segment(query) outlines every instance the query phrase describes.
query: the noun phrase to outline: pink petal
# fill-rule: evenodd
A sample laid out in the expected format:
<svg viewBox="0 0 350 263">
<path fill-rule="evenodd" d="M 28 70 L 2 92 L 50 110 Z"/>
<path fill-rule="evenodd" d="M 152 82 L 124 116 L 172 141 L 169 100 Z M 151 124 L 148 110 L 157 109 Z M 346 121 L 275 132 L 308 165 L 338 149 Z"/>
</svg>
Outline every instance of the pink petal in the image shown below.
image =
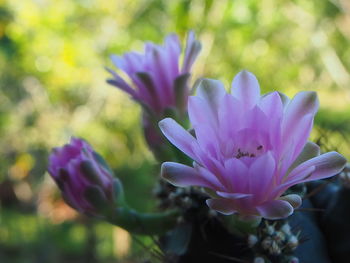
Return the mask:
<svg viewBox="0 0 350 263">
<path fill-rule="evenodd" d="M 286 195 L 279 198 L 279 200 L 283 200 L 288 202 L 294 209 L 298 208 L 301 205 L 302 201 L 302 200 L 300 196 L 296 194 L 288 194 L 290 195 Z"/>
<path fill-rule="evenodd" d="M 181 72 L 184 73 L 188 72 L 190 71 L 193 64 L 199 53 L 201 49 L 201 45 L 200 42 L 195 39 L 195 35 L 193 31 L 190 31 L 188 35 L 187 40 L 185 51 L 185 56 L 184 58 Z"/>
<path fill-rule="evenodd" d="M 218 138 L 215 131 L 212 126 L 207 123 L 203 123 L 196 126 L 194 126 L 195 131 L 195 135 L 198 143 L 204 152 L 208 155 L 218 160 L 221 156 L 220 148 Z"/>
<path fill-rule="evenodd" d="M 250 193 L 254 193 L 255 199 L 259 200 L 263 200 L 268 193 L 271 186 L 273 186 L 273 180 L 275 173 L 276 165 L 275 161 L 270 152 L 267 152 L 256 159 L 249 169 L 248 175 L 250 187 Z"/>
<path fill-rule="evenodd" d="M 242 102 L 245 108 L 245 109 L 249 109 L 256 105 L 260 98 L 260 88 L 258 82 L 256 78 L 253 74 L 249 72 L 244 70 L 237 74 L 232 83 L 232 93 L 234 97 L 235 97 Z"/>
<path fill-rule="evenodd" d="M 232 158 L 227 160 L 226 160 L 224 165 L 225 167 L 226 172 L 225 177 L 228 185 L 232 190 L 232 191 L 244 193 L 242 192 L 248 192 L 248 181 L 247 179 L 248 169 L 244 163 L 240 160 L 236 158 Z"/>
<path fill-rule="evenodd" d="M 176 186 L 182 187 L 191 186 L 199 186 L 211 188 L 219 188 L 220 184 L 213 174 L 207 173 L 204 176 L 198 172 L 198 171 L 191 167 L 177 163 L 169 162 L 164 162 L 161 167 L 161 176 L 172 184 Z"/>
<path fill-rule="evenodd" d="M 268 118 L 268 122 L 262 126 L 267 126 L 268 132 L 270 139 L 272 145 L 275 150 L 275 156 L 277 157 L 280 152 L 281 148 L 281 122 L 283 114 L 283 105 L 281 97 L 278 92 L 273 92 L 266 95 L 261 98 L 259 102 L 259 107 L 265 114 Z"/>
<path fill-rule="evenodd" d="M 256 208 L 262 217 L 272 220 L 285 218 L 292 214 L 293 213 L 293 209 L 292 205 L 288 202 L 283 200 L 273 200 L 265 203 L 264 204 L 257 207 Z"/>
<path fill-rule="evenodd" d="M 168 64 L 169 70 L 171 74 L 172 79 L 175 79 L 178 74 L 179 76 L 179 57 L 181 53 L 181 46 L 177 35 L 175 34 L 171 34 L 166 37 L 165 42 L 165 48 L 166 52 L 168 55 L 168 59 L 169 63 Z"/>
<path fill-rule="evenodd" d="M 230 94 L 225 94 L 219 106 L 218 116 L 219 120 L 220 132 L 223 137 L 224 141 L 226 141 L 230 138 L 236 133 L 238 129 L 241 129 L 244 119 L 242 112 L 242 106 L 240 101 L 239 101 Z"/>
<path fill-rule="evenodd" d="M 220 196 L 228 199 L 233 199 L 233 200 L 237 199 L 248 198 L 252 197 L 252 194 L 238 193 L 230 193 L 217 191 L 216 193 Z"/>
<path fill-rule="evenodd" d="M 108 68 L 106 68 L 107 71 L 113 75 L 113 79 L 108 79 L 107 82 L 111 85 L 115 86 L 126 92 L 132 96 L 132 98 L 137 99 L 138 97 L 134 89 L 131 88 L 129 84 L 124 81 L 117 73 L 112 70 Z"/>
<path fill-rule="evenodd" d="M 310 114 L 308 114 L 301 118 L 301 119 L 298 126 L 298 129 L 294 131 L 296 132 L 290 136 L 295 138 L 295 141 L 293 159 L 295 159 L 301 152 L 306 143 L 312 129 L 314 116 Z"/>
<path fill-rule="evenodd" d="M 277 92 L 281 99 L 283 105 L 283 109 L 284 108 L 289 104 L 290 100 L 288 96 L 281 92 Z"/>
<path fill-rule="evenodd" d="M 274 116 L 274 118 L 279 117 L 283 114 L 283 106 L 281 98 L 278 92 L 273 92 L 264 96 L 263 96 L 259 102 L 259 107 L 266 115 L 267 116 Z"/>
<path fill-rule="evenodd" d="M 193 128 L 199 127 L 202 123 L 207 124 L 213 126 L 213 128 L 217 126 L 217 113 L 213 112 L 210 106 L 206 101 L 201 98 L 197 96 L 190 96 L 188 100 L 188 110 L 190 121 L 192 125 Z"/>
<path fill-rule="evenodd" d="M 223 199 L 219 198 L 221 199 L 210 199 L 206 200 L 207 205 L 212 209 L 226 215 L 229 215 L 237 212 L 235 209 L 233 204 L 231 200 L 227 199 Z"/>
<path fill-rule="evenodd" d="M 202 79 L 198 86 L 197 91 L 197 96 L 198 96 L 204 99 L 208 104 L 212 111 L 217 111 L 217 109 L 223 97 L 227 93 L 222 82 L 212 79 L 204 79 L 206 78 Z"/>
<path fill-rule="evenodd" d="M 283 134 L 283 138 L 286 139 L 301 127 L 299 124 L 305 115 L 311 114 L 311 116 L 314 116 L 318 109 L 319 105 L 316 92 L 305 91 L 297 93 L 295 96 L 289 103 L 286 108 L 284 119 L 282 125 Z"/>
<path fill-rule="evenodd" d="M 181 126 L 175 121 L 170 118 L 166 118 L 159 122 L 159 126 L 161 130 L 167 139 L 174 145 L 183 152 L 194 160 L 198 160 L 194 152 L 193 151 L 193 146 L 197 144 L 196 139 L 191 135 Z"/>
<path fill-rule="evenodd" d="M 242 128 L 247 128 L 258 131 L 257 132 L 257 133 L 264 132 L 268 132 L 269 130 L 272 117 L 271 116 L 267 116 L 258 106 L 255 106 L 245 114 L 244 115 L 245 120 Z"/>
<path fill-rule="evenodd" d="M 173 85 L 173 81 L 171 78 L 168 68 L 167 55 L 164 50 L 157 46 L 155 46 L 152 51 L 148 53 L 147 61 L 151 67 L 151 71 L 153 72 L 154 82 L 160 97 L 164 100 L 164 105 L 170 105 L 174 101 L 173 90 L 172 91 Z"/>
<path fill-rule="evenodd" d="M 316 144 L 312 142 L 307 142 L 303 148 L 303 149 L 297 158 L 293 163 L 288 169 L 288 174 L 295 168 L 300 164 L 306 161 L 319 155 L 320 153 L 320 147 Z"/>
<path fill-rule="evenodd" d="M 222 180 L 221 175 L 217 173 L 213 173 L 209 170 L 200 165 L 195 162 L 194 163 L 193 165 L 195 170 L 197 170 L 200 175 L 208 180 L 212 185 L 213 186 L 212 189 L 216 191 L 228 191 L 228 189 L 226 185 L 225 186 L 225 181 Z"/>
<path fill-rule="evenodd" d="M 162 100 L 165 99 L 161 97 L 161 95 L 156 89 L 155 83 L 153 79 L 152 75 L 146 72 L 138 72 L 136 73 L 135 74 L 136 78 L 141 82 L 144 89 L 147 90 L 149 106 L 151 106 L 153 110 L 157 112 L 161 110 L 162 106 Z"/>
<path fill-rule="evenodd" d="M 218 118 L 218 108 L 222 100 L 226 93 L 223 85 L 220 81 L 209 79 L 202 79 L 198 85 L 197 92 L 197 96 L 190 97 L 189 102 L 189 114 L 191 122 L 194 125 L 203 121 L 208 122 L 208 118 L 210 123 L 215 122 L 212 124 L 217 124 Z"/>
<path fill-rule="evenodd" d="M 287 178 L 287 181 L 294 180 L 292 181 L 298 180 L 298 183 L 307 182 L 309 181 L 322 179 L 330 177 L 338 173 L 343 169 L 346 164 L 346 160 L 343 156 L 336 152 L 329 152 L 313 158 L 301 164 L 294 169 Z M 311 166 L 315 166 L 315 170 L 309 175 L 305 176 L 304 171 Z"/>
<path fill-rule="evenodd" d="M 277 183 L 285 182 L 272 190 L 274 191 L 270 194 L 270 198 L 275 198 L 279 196 L 283 193 L 290 187 L 294 185 L 299 183 L 301 181 L 298 179 L 288 179 L 288 176 L 285 176 L 282 180 Z M 315 171 L 315 166 L 310 166 L 299 173 L 298 176 L 302 178 L 307 177 Z"/>
</svg>

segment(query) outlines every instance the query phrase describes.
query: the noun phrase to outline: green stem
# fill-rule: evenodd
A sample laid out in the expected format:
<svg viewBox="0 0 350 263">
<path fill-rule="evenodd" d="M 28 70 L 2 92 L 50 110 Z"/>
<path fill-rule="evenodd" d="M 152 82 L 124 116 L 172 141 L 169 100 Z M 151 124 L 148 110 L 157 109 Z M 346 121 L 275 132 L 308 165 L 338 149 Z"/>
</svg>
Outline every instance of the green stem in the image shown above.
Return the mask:
<svg viewBox="0 0 350 263">
<path fill-rule="evenodd" d="M 163 212 L 155 213 L 140 213 L 132 209 L 125 207 L 120 207 L 113 211 L 115 212 L 107 219 L 111 224 L 119 226 L 130 232 L 134 234 L 149 235 L 158 235 L 163 234 L 175 227 L 177 222 L 177 218 L 181 213 L 177 210 L 172 210 Z"/>
<path fill-rule="evenodd" d="M 248 234 L 255 234 L 257 228 L 261 221 L 261 218 L 254 218 L 248 219 L 240 218 L 239 215 L 235 214 L 234 215 L 226 216 L 221 219 L 223 219 L 223 223 L 229 231 L 233 234 L 243 237 L 247 235 Z"/>
</svg>

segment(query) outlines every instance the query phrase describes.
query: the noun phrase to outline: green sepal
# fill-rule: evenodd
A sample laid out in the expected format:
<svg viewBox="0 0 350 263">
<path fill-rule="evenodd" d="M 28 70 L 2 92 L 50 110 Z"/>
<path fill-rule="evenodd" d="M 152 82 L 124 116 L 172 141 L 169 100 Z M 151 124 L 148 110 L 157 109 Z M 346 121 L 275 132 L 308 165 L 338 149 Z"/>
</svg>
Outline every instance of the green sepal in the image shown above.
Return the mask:
<svg viewBox="0 0 350 263">
<path fill-rule="evenodd" d="M 85 160 L 80 163 L 80 169 L 82 174 L 90 183 L 98 185 L 101 185 L 102 183 L 98 174 L 92 163 L 89 161 Z"/>
<path fill-rule="evenodd" d="M 90 185 L 92 186 L 89 186 L 85 189 L 83 194 L 86 201 L 88 201 L 95 210 L 103 214 L 108 206 L 108 201 L 104 193 L 101 188 L 95 185 Z"/>
<path fill-rule="evenodd" d="M 123 186 L 121 182 L 118 178 L 114 178 L 113 181 L 113 199 L 114 199 L 116 204 L 118 207 L 123 206 L 127 205 L 126 204 L 125 200 L 125 196 Z"/>
<path fill-rule="evenodd" d="M 224 216 L 222 218 L 222 222 L 229 232 L 236 235 L 244 237 L 248 234 L 256 234 L 257 227 L 258 227 L 261 221 L 261 217 L 243 217 L 237 214 L 232 214 L 234 215 Z"/>
<path fill-rule="evenodd" d="M 94 151 L 92 154 L 93 154 L 93 157 L 96 162 L 97 162 L 104 168 L 112 175 L 113 175 L 113 172 L 107 163 L 101 155 Z"/>
</svg>

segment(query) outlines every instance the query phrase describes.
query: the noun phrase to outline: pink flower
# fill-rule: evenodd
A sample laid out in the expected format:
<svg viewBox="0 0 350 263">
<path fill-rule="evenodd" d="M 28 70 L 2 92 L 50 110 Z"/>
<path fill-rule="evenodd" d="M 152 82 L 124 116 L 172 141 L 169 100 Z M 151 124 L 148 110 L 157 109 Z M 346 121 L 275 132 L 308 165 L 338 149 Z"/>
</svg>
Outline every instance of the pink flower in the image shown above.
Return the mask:
<svg viewBox="0 0 350 263">
<path fill-rule="evenodd" d="M 113 177 L 112 173 L 104 161 L 93 149 L 86 141 L 78 138 L 72 138 L 70 143 L 58 148 L 54 148 L 49 158 L 49 165 L 48 170 L 52 177 L 60 188 L 64 200 L 72 207 L 83 213 L 94 215 L 98 214 L 101 209 L 105 209 L 108 205 L 113 203 L 115 198 L 113 191 L 113 185 L 118 182 Z"/>
<path fill-rule="evenodd" d="M 108 80 L 108 83 L 121 89 L 129 94 L 136 101 L 137 101 L 155 115 L 161 116 L 167 108 L 175 107 L 180 108 L 185 108 L 187 103 L 188 91 L 187 82 L 191 68 L 200 51 L 201 47 L 200 43 L 196 40 L 193 32 L 189 32 L 182 67 L 179 67 L 179 60 L 181 53 L 181 47 L 177 36 L 173 34 L 167 37 L 163 46 L 156 45 L 150 42 L 145 44 L 144 54 L 133 52 L 126 53 L 122 57 L 114 55 L 111 58 L 114 65 L 128 75 L 133 85 L 131 85 L 111 69 L 107 69 L 114 77 Z M 132 86 L 136 86 L 135 90 Z"/>
<path fill-rule="evenodd" d="M 315 144 L 307 141 L 313 125 L 313 120 L 319 106 L 316 92 L 299 92 L 291 101 L 285 95 L 274 92 L 261 96 L 258 82 L 254 75 L 246 71 L 242 71 L 234 79 L 232 85 L 232 95 L 226 92 L 221 82 L 216 80 L 204 79 L 199 86 L 196 96 L 190 96 L 188 107 L 190 120 L 195 132 L 195 138 L 169 117 L 159 123 L 160 128 L 169 141 L 194 160 L 193 168 L 177 163 L 167 162 L 162 164 L 162 176 L 176 187 L 199 186 L 208 188 L 214 191 L 212 198 L 207 200 L 208 207 L 224 214 L 238 213 L 250 217 L 259 216 L 269 219 L 275 219 L 287 217 L 301 204 L 301 196 L 294 194 L 282 195 L 288 188 L 296 184 L 329 177 L 334 175 L 341 171 L 347 161 L 343 156 L 335 152 L 331 152 L 320 155 L 319 147 Z"/>
</svg>

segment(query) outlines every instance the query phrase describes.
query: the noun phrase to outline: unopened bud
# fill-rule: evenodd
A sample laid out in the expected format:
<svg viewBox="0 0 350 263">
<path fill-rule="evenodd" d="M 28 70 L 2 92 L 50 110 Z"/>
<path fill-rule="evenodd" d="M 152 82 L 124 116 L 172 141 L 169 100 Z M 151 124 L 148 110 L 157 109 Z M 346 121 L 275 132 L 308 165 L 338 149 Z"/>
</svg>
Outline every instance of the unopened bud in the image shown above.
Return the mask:
<svg viewBox="0 0 350 263">
<path fill-rule="evenodd" d="M 265 232 L 269 235 L 273 235 L 275 231 L 275 230 L 274 226 L 270 225 L 267 225 L 265 229 Z"/>
<path fill-rule="evenodd" d="M 100 155 L 96 153 L 90 145 L 84 140 L 76 138 L 72 138 L 70 143 L 60 148 L 55 148 L 52 152 L 49 158 L 49 165 L 48 170 L 51 175 L 58 185 L 62 193 L 64 200 L 71 206 L 80 212 L 92 215 L 98 215 L 106 211 L 109 207 L 113 206 L 116 200 L 123 196 L 122 186 L 118 180 L 114 181 L 111 169 Z"/>
<path fill-rule="evenodd" d="M 291 228 L 289 224 L 287 223 L 285 223 L 280 229 L 280 231 L 284 232 L 286 235 L 290 235 L 291 233 Z"/>
<path fill-rule="evenodd" d="M 296 249 L 299 244 L 298 238 L 296 236 L 292 235 L 289 239 L 287 243 L 287 246 L 291 249 L 293 250 Z"/>
<path fill-rule="evenodd" d="M 271 247 L 272 243 L 272 239 L 270 237 L 266 237 L 262 242 L 261 244 L 263 249 L 266 250 L 267 250 Z"/>
<path fill-rule="evenodd" d="M 272 240 L 271 247 L 269 249 L 270 254 L 273 255 L 277 255 L 281 254 L 281 249 L 277 242 L 273 241 Z"/>
<path fill-rule="evenodd" d="M 250 248 L 254 247 L 254 246 L 258 241 L 258 237 L 256 235 L 250 234 L 248 237 L 247 243 L 248 241 L 248 247 Z"/>
</svg>

